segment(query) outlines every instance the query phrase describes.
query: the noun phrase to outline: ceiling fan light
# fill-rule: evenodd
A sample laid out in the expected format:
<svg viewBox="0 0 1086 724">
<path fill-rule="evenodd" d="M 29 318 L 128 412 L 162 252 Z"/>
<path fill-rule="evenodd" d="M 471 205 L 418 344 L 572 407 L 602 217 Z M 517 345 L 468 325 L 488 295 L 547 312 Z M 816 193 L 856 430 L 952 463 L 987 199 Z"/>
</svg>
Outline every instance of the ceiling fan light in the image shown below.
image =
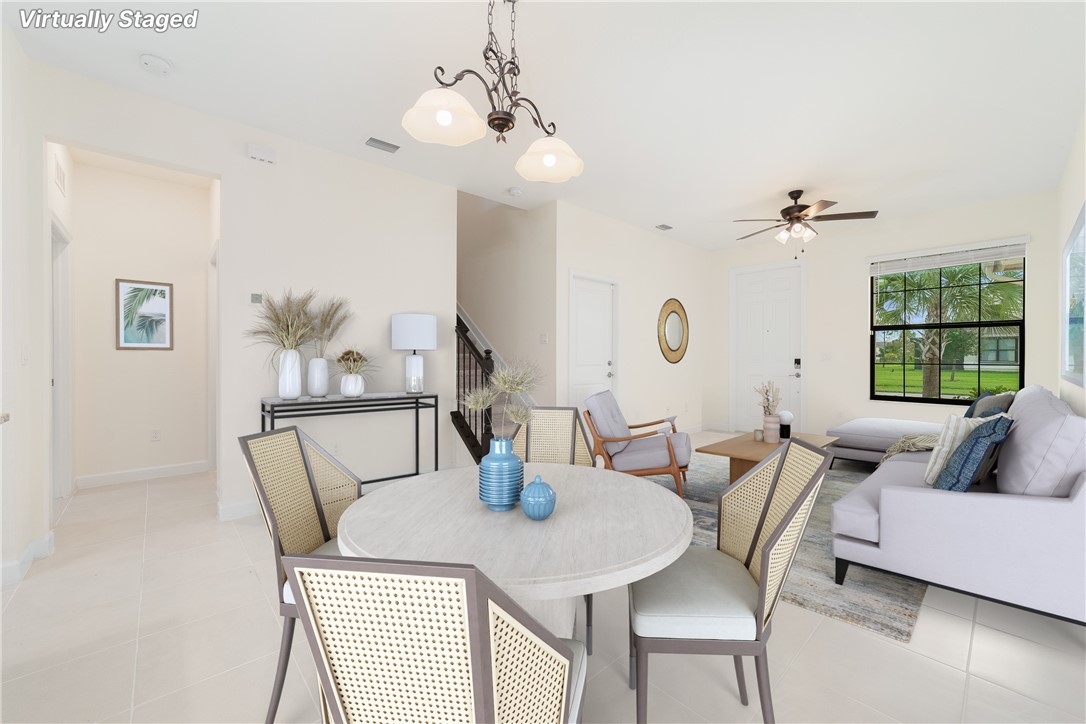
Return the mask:
<svg viewBox="0 0 1086 724">
<path fill-rule="evenodd" d="M 787 228 L 781 230 L 774 238 L 782 244 L 786 244 L 790 237 L 790 233 Z"/>
<path fill-rule="evenodd" d="M 531 144 L 527 150 L 517 161 L 515 167 L 518 173 L 527 180 L 554 183 L 562 183 L 582 173 L 584 164 L 568 144 L 552 135 L 537 140 Z"/>
<path fill-rule="evenodd" d="M 402 119 L 402 127 L 416 140 L 428 143 L 437 143 L 450 146 L 462 146 L 481 138 L 486 134 L 486 124 L 462 95 L 448 88 L 430 89 L 422 94 L 414 106 L 405 113 Z"/>
<path fill-rule="evenodd" d="M 804 230 L 802 237 L 803 242 L 806 243 L 810 241 L 816 237 L 817 233 L 814 229 L 808 226 Z"/>
<path fill-rule="evenodd" d="M 793 238 L 799 238 L 803 235 L 804 229 L 804 225 L 800 222 L 794 222 L 789 228 L 790 233 Z"/>
</svg>

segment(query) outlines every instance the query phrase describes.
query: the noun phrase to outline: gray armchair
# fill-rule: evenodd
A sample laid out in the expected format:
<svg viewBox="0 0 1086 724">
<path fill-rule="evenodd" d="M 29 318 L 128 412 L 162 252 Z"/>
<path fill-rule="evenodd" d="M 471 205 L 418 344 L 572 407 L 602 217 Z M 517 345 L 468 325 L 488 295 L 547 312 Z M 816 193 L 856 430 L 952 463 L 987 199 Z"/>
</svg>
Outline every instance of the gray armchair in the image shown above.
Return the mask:
<svg viewBox="0 0 1086 724">
<path fill-rule="evenodd" d="M 640 476 L 667 474 L 673 475 L 678 495 L 682 496 L 682 483 L 685 479 L 691 456 L 691 445 L 688 433 L 677 433 L 674 416 L 655 421 L 630 425 L 624 417 L 611 391 L 607 390 L 586 398 L 584 417 L 594 442 L 593 456 L 602 456 L 605 468 Z M 636 434 L 631 430 L 665 424 L 670 427 Z"/>
</svg>

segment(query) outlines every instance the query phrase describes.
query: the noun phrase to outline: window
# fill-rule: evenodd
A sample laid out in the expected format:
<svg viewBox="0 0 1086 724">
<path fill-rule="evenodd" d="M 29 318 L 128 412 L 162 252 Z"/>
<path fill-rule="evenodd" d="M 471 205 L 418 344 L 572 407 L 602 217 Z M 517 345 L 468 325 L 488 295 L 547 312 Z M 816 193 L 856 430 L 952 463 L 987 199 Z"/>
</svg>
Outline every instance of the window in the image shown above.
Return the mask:
<svg viewBox="0 0 1086 724">
<path fill-rule="evenodd" d="M 1084 296 L 1086 296 L 1086 265 L 1084 261 L 1086 249 L 1086 233 L 1084 233 L 1084 209 L 1080 213 L 1065 247 L 1063 260 L 1062 353 L 1061 378 L 1083 387 L 1084 357 L 1086 353 L 1083 334 Z"/>
<path fill-rule="evenodd" d="M 871 354 L 870 399 L 963 404 L 976 398 L 980 393 L 1019 390 L 1025 382 L 1022 353 L 1024 347 L 1025 265 L 1024 244 L 876 262 L 871 265 Z"/>
</svg>

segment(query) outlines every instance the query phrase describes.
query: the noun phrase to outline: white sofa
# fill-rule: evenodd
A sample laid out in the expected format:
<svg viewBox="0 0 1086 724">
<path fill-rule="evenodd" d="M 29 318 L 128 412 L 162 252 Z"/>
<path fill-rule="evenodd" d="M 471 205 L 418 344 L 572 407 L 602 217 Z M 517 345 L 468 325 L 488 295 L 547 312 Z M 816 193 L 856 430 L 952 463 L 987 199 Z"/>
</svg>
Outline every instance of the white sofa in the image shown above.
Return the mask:
<svg viewBox="0 0 1086 724">
<path fill-rule="evenodd" d="M 847 567 L 853 563 L 894 572 L 942 586 L 1079 622 L 1086 620 L 1086 420 L 1073 414 L 1067 405 L 1041 386 L 1031 386 L 1019 391 L 1008 413 L 1016 419 L 999 453 L 996 476 L 962 493 L 934 489 L 923 482 L 929 452 L 905 452 L 889 459 L 855 489 L 834 504 L 831 524 L 837 583 L 845 585 Z"/>
</svg>

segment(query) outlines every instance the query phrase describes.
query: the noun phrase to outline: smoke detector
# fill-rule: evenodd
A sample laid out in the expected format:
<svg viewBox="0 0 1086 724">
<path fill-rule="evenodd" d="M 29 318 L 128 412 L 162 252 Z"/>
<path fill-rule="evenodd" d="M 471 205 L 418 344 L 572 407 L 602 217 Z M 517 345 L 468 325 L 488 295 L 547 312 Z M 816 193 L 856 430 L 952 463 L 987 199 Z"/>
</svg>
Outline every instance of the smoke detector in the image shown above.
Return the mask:
<svg viewBox="0 0 1086 724">
<path fill-rule="evenodd" d="M 147 72 L 159 77 L 168 77 L 172 72 L 172 64 L 168 61 L 158 56 L 147 53 L 143 53 L 139 57 L 141 67 Z"/>
<path fill-rule="evenodd" d="M 523 196 L 523 191 L 521 187 L 514 186 L 507 189 L 508 195 L 515 197 L 519 197 Z"/>
</svg>

